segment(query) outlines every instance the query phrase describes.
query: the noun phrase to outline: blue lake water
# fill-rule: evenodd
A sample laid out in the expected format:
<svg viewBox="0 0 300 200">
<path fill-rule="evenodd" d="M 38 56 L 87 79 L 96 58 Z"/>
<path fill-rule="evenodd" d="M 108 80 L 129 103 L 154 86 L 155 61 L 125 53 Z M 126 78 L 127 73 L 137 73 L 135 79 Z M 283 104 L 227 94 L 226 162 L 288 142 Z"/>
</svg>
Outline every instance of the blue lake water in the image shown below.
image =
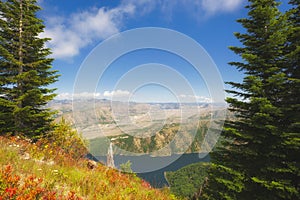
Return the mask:
<svg viewBox="0 0 300 200">
<path fill-rule="evenodd" d="M 187 165 L 198 162 L 209 162 L 209 155 L 196 153 L 189 153 L 191 154 L 174 155 L 159 157 L 152 157 L 148 155 L 132 156 L 114 155 L 114 159 L 116 167 L 119 168 L 121 163 L 126 163 L 129 159 L 132 164 L 131 167 L 133 171 L 137 173 L 137 175 L 145 180 L 150 183 L 153 187 L 157 187 L 159 188 L 164 186 L 168 186 L 167 182 L 163 174 L 168 171 L 175 171 Z M 106 163 L 106 156 L 97 156 L 96 159 L 102 163 Z M 163 166 L 162 168 L 159 166 Z M 155 169 L 154 171 L 151 169 Z"/>
</svg>

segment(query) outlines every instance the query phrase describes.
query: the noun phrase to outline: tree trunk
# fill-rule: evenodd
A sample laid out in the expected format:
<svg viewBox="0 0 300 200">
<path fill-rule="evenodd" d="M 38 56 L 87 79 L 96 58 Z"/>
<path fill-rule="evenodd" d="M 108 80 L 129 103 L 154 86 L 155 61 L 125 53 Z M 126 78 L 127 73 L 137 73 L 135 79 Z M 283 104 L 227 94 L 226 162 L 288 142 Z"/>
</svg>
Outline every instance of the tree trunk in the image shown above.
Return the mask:
<svg viewBox="0 0 300 200">
<path fill-rule="evenodd" d="M 19 45 L 18 58 L 19 56 L 18 62 L 19 60 L 18 67 L 18 75 L 21 75 L 23 72 L 23 0 L 20 0 L 20 4 L 19 6 L 20 10 L 19 29 L 19 36 L 18 34 L 19 40 Z M 23 84 L 21 79 L 18 79 L 17 82 L 17 87 L 19 91 L 17 99 L 18 98 L 24 93 L 23 90 Z M 23 125 L 22 120 L 20 120 L 20 116 L 17 114 L 15 118 L 16 121 L 15 122 L 18 128 L 18 129 L 24 126 Z M 17 104 L 18 109 L 22 109 L 23 105 L 22 101 L 20 99 Z"/>
</svg>

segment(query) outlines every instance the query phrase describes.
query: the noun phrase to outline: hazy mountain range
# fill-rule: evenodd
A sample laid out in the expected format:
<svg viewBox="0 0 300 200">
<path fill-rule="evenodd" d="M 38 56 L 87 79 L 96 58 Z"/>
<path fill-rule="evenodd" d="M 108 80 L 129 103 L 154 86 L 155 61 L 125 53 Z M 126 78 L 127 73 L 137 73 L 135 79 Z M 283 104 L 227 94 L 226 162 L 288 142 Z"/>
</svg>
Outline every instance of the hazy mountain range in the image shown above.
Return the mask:
<svg viewBox="0 0 300 200">
<path fill-rule="evenodd" d="M 105 153 L 107 149 L 108 142 L 113 139 L 116 149 L 119 149 L 119 153 L 124 153 L 123 150 L 135 153 L 150 153 L 155 152 L 160 154 L 181 153 L 186 151 L 191 152 L 199 152 L 203 147 L 203 142 L 207 132 L 214 122 L 219 119 L 224 119 L 226 108 L 225 104 L 193 103 L 147 103 L 121 102 L 95 99 L 82 99 L 80 100 L 53 100 L 48 106 L 57 111 L 56 120 L 60 120 L 62 117 L 68 121 L 86 138 L 90 140 L 90 148 L 92 151 Z M 216 139 L 212 136 L 206 143 Z"/>
</svg>

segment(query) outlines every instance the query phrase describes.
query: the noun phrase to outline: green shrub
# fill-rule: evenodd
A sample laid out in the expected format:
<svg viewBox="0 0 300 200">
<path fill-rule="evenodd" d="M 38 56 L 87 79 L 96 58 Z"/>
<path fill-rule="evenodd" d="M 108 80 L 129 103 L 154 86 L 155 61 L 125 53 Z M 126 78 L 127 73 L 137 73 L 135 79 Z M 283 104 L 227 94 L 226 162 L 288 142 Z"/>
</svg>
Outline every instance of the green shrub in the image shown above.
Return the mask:
<svg viewBox="0 0 300 200">
<path fill-rule="evenodd" d="M 48 152 L 49 159 L 54 157 L 56 158 L 60 156 L 66 156 L 70 157 L 70 159 L 74 160 L 78 160 L 84 157 L 88 153 L 87 148 L 87 141 L 83 138 L 81 134 L 77 134 L 79 133 L 71 127 L 71 125 L 62 118 L 62 120 L 58 123 L 54 125 L 55 127 L 52 131 L 48 133 L 45 137 L 39 140 L 39 144 L 42 148 Z"/>
<path fill-rule="evenodd" d="M 132 162 L 131 164 L 130 160 L 129 160 L 125 163 L 120 164 L 120 167 L 121 171 L 128 173 L 133 173 L 132 168 L 131 170 L 131 166 Z"/>
</svg>

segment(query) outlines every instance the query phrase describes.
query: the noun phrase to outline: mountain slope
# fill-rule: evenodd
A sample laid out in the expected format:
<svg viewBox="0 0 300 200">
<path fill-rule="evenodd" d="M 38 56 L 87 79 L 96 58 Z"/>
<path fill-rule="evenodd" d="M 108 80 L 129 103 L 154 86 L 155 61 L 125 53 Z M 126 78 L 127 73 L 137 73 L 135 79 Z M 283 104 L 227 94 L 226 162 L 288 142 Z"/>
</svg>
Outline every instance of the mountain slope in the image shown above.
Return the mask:
<svg viewBox="0 0 300 200">
<path fill-rule="evenodd" d="M 174 195 L 170 195 L 168 189 L 159 190 L 151 188 L 148 183 L 140 179 L 133 174 L 124 174 L 99 164 L 95 165 L 93 162 L 83 158 L 78 159 L 74 159 L 66 154 L 60 154 L 57 149 L 51 147 L 51 144 L 43 143 L 36 143 L 16 137 L 0 137 L 0 199 L 27 199 L 84 199 L 163 199 L 175 199 Z"/>
</svg>

